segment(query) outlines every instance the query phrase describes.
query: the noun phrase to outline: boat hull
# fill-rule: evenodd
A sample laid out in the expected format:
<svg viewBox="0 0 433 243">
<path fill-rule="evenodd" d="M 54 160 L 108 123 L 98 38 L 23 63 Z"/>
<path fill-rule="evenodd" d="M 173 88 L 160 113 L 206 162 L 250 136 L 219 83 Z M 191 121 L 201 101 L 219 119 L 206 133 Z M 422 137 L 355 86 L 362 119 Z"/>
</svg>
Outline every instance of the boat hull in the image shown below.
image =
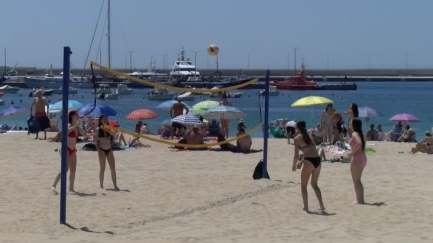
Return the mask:
<svg viewBox="0 0 433 243">
<path fill-rule="evenodd" d="M 35 78 L 29 78 L 27 77 L 23 79 L 27 87 L 32 89 L 35 88 L 55 89 L 59 89 L 63 87 L 63 81 L 59 81 L 47 80 Z M 69 87 L 75 88 L 86 89 L 92 89 L 93 87 L 93 83 L 88 81 L 85 81 L 81 82 L 71 82 L 69 83 Z"/>
</svg>

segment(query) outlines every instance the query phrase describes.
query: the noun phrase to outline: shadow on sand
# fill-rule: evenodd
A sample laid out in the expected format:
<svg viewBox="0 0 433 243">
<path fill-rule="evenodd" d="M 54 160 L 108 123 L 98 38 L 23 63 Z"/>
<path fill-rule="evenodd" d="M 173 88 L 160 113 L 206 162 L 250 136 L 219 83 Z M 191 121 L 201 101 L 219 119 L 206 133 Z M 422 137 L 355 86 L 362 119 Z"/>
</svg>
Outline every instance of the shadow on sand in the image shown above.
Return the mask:
<svg viewBox="0 0 433 243">
<path fill-rule="evenodd" d="M 87 193 L 79 192 L 75 192 L 75 195 L 82 197 L 96 196 L 98 194 L 96 193 Z"/>
<path fill-rule="evenodd" d="M 79 228 L 79 229 L 73 226 L 68 223 L 65 223 L 64 225 L 69 228 L 75 230 L 79 230 L 90 233 L 102 233 L 114 235 L 114 232 L 110 231 L 102 231 L 104 232 L 93 231 L 86 227 L 83 227 Z"/>
<path fill-rule="evenodd" d="M 114 190 L 116 189 L 105 189 L 108 191 L 123 192 L 130 192 L 130 190 L 126 189 Z"/>
</svg>

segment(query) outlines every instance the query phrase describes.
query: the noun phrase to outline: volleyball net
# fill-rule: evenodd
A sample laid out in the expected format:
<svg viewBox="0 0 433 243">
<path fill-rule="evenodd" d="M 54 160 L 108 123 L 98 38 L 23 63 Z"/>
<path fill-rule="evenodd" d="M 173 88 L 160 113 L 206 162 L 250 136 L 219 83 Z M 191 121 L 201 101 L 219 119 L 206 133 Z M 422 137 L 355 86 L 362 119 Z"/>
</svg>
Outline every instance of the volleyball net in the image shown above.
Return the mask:
<svg viewBox="0 0 433 243">
<path fill-rule="evenodd" d="M 240 76 L 216 81 L 193 77 L 193 81 L 178 83 L 159 77 L 157 72 L 151 79 L 146 72 L 137 72 L 126 74 L 106 67 L 96 62 L 91 62 L 92 69 L 99 69 L 102 75 L 114 77 L 116 81 L 116 87 L 101 83 L 97 83 L 94 88 L 95 106 L 102 105 L 111 107 L 117 113 L 106 114 L 111 122 L 105 128 L 117 131 L 136 139 L 140 138 L 150 141 L 177 147 L 190 148 L 196 149 L 217 146 L 237 141 L 249 135 L 261 136 L 262 120 L 262 106 L 263 100 L 257 90 L 248 88 L 258 82 L 258 78 L 249 78 L 239 79 Z M 198 130 L 205 139 L 203 144 L 187 144 L 181 139 L 189 132 Z M 179 106 L 178 102 L 182 104 L 183 110 L 181 114 L 175 112 Z M 223 136 L 228 134 L 225 139 L 218 139 L 218 135 Z M 245 130 L 240 132 L 238 128 Z"/>
</svg>

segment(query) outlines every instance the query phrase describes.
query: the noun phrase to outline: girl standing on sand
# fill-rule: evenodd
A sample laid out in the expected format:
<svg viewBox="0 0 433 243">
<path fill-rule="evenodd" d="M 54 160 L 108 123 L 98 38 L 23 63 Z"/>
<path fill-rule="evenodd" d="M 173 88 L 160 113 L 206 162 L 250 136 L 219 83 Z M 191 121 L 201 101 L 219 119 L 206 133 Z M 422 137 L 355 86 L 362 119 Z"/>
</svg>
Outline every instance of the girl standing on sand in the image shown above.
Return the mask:
<svg viewBox="0 0 433 243">
<path fill-rule="evenodd" d="M 77 111 L 74 110 L 69 112 L 68 120 L 69 118 L 67 141 L 68 141 L 67 150 L 67 161 L 68 169 L 70 173 L 69 178 L 69 191 L 71 195 L 75 194 L 74 187 L 75 175 L 76 171 L 77 159 L 76 153 L 77 151 L 76 146 L 76 142 L 79 135 L 86 136 L 86 132 L 78 125 L 78 121 L 79 117 Z M 52 191 L 54 195 L 59 194 L 56 190 L 56 186 L 61 178 L 61 172 L 56 177 L 54 182 L 52 186 Z"/>
<path fill-rule="evenodd" d="M 322 199 L 321 191 L 318 185 L 318 180 L 320 175 L 321 167 L 321 158 L 319 155 L 314 142 L 310 137 L 306 129 L 306 125 L 305 121 L 298 121 L 296 124 L 296 130 L 298 131 L 299 135 L 294 138 L 294 155 L 293 162 L 292 171 L 296 171 L 296 169 L 302 169 L 301 174 L 301 189 L 303 202 L 304 206 L 303 210 L 309 213 L 308 200 L 308 195 L 307 188 L 308 182 L 311 176 L 311 185 L 313 188 L 320 205 L 320 209 L 324 211 L 325 209 Z M 300 149 L 303 153 L 303 160 L 298 163 L 299 153 Z"/>
<path fill-rule="evenodd" d="M 328 104 L 325 109 L 322 113 L 321 118 L 321 125 L 323 129 L 323 142 L 330 144 L 332 143 L 332 136 L 334 125 L 334 110 L 332 104 Z"/>
<path fill-rule="evenodd" d="M 103 127 L 108 124 L 108 118 L 104 115 L 99 116 L 98 126 L 95 132 L 94 142 L 98 152 L 98 156 L 100 164 L 100 171 L 99 176 L 100 184 L 100 188 L 103 189 L 104 176 L 105 172 L 106 161 L 108 161 L 111 173 L 112 183 L 113 181 L 114 190 L 118 190 L 115 166 L 115 160 L 113 151 L 113 147 L 114 140 L 116 133 Z"/>
<path fill-rule="evenodd" d="M 353 130 L 351 130 L 350 125 L 352 123 L 352 119 L 357 118 L 359 117 L 359 113 L 357 104 L 356 103 L 352 103 L 349 107 L 344 114 L 348 115 L 349 119 L 348 123 L 349 125 L 348 133 L 350 137 L 351 136 L 353 132 Z"/>
<path fill-rule="evenodd" d="M 362 130 L 362 124 L 361 120 L 357 118 L 353 118 L 350 124 L 349 123 L 349 127 L 353 132 L 351 138 L 349 141 L 351 148 L 351 152 L 346 156 L 351 159 L 351 173 L 354 185 L 357 200 L 356 203 L 360 204 L 364 204 L 364 190 L 363 185 L 361 181 L 362 172 L 365 167 L 367 162 L 367 158 L 364 152 L 365 148 L 365 141 Z"/>
</svg>

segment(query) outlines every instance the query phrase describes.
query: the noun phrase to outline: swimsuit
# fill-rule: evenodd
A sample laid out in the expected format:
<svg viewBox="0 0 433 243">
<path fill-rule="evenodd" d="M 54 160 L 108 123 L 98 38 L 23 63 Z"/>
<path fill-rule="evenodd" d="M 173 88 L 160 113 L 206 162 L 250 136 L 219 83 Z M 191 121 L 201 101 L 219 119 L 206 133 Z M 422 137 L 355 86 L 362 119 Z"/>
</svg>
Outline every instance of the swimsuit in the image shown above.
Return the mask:
<svg viewBox="0 0 433 243">
<path fill-rule="evenodd" d="M 40 117 L 47 116 L 46 112 L 44 111 L 38 111 L 40 112 L 35 112 L 35 117 Z"/>
<path fill-rule="evenodd" d="M 78 138 L 78 133 L 74 132 L 76 131 L 74 130 L 68 133 L 68 137 L 73 138 Z M 70 156 L 71 155 L 73 154 L 78 151 L 77 150 L 76 148 L 71 149 L 70 147 L 67 147 L 67 150 Z"/>
<path fill-rule="evenodd" d="M 365 153 L 361 150 L 357 152 L 352 155 L 353 158 L 356 158 L 361 161 L 363 167 L 365 167 L 365 166 L 367 162 L 367 158 L 365 154 Z M 352 137 L 349 141 L 349 144 L 353 149 L 356 144 L 356 142 Z"/>
<path fill-rule="evenodd" d="M 99 150 L 100 150 L 106 154 L 107 157 L 108 155 L 113 149 L 111 146 L 110 149 L 102 149 L 102 148 L 98 146 Z M 113 140 L 113 139 L 112 135 L 108 134 L 104 131 L 103 132 L 103 136 L 100 137 L 108 138 L 107 137 L 111 139 L 109 140 Z"/>
<path fill-rule="evenodd" d="M 317 157 L 304 157 L 304 160 L 308 160 L 314 167 L 315 168 L 319 167 L 321 164 L 321 159 L 318 155 Z M 299 147 L 302 151 L 306 148 L 310 146 L 315 146 L 315 144 L 313 143 L 309 144 L 305 144 L 304 146 L 299 146 Z"/>
</svg>

